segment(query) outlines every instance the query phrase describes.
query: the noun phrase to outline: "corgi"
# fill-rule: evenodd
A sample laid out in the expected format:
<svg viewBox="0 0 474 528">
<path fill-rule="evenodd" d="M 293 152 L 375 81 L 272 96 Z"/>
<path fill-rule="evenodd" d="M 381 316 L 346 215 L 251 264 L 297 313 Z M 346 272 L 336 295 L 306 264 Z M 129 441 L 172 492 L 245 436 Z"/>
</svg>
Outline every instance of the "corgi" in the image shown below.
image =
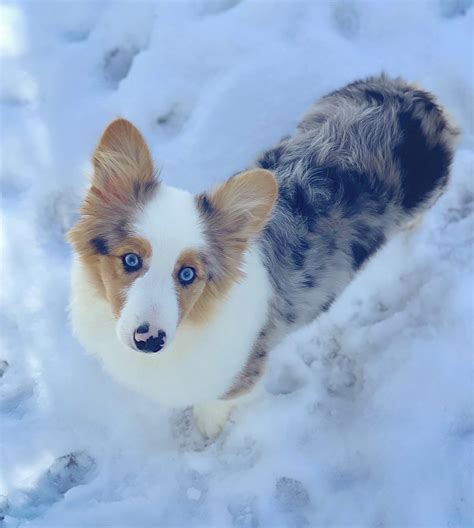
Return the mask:
<svg viewBox="0 0 474 528">
<path fill-rule="evenodd" d="M 326 312 L 361 267 L 398 230 L 411 223 L 433 203 L 447 185 L 457 131 L 432 95 L 403 81 L 382 75 L 355 82 L 320 99 L 306 114 L 295 133 L 261 155 L 249 169 L 235 175 L 213 189 L 197 196 L 165 184 L 159 177 L 144 139 L 132 123 L 119 118 L 107 126 L 92 156 L 93 175 L 77 221 L 68 234 L 74 253 L 70 317 L 75 334 L 86 350 L 98 356 L 106 370 L 120 382 L 166 406 L 192 406 L 196 424 L 205 437 L 212 438 L 222 430 L 234 405 L 250 398 L 262 377 L 269 352 L 283 337 Z"/>
</svg>

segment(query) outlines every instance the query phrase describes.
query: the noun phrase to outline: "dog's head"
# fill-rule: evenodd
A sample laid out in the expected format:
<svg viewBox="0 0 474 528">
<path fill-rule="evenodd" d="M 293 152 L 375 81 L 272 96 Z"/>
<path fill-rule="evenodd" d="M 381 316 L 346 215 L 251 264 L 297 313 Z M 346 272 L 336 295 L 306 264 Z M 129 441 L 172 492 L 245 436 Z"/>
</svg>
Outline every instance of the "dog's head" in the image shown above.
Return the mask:
<svg viewBox="0 0 474 528">
<path fill-rule="evenodd" d="M 129 347 L 146 352 L 157 352 L 173 339 L 180 324 L 185 321 L 196 324 L 204 323 L 233 283 L 241 277 L 242 258 L 250 242 L 266 224 L 277 195 L 277 184 L 271 172 L 259 169 L 247 171 L 234 176 L 213 190 L 197 196 L 165 185 L 157 177 L 147 145 L 138 130 L 128 121 L 119 118 L 106 128 L 93 155 L 93 174 L 91 184 L 80 210 L 80 219 L 67 236 L 99 294 L 107 301 L 116 320 L 119 338 Z"/>
</svg>

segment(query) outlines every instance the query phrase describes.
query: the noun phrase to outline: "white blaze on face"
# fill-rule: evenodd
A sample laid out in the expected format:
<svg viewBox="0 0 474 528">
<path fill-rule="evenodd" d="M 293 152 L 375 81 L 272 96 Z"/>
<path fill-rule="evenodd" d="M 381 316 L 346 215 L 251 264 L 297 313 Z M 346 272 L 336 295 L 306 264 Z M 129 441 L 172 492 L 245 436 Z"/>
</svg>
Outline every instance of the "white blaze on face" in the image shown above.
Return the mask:
<svg viewBox="0 0 474 528">
<path fill-rule="evenodd" d="M 142 276 L 137 278 L 125 293 L 125 301 L 118 321 L 117 330 L 120 339 L 128 346 L 134 347 L 133 336 L 136 329 L 145 323 L 166 333 L 166 343 L 170 344 L 176 333 L 179 317 L 178 295 L 174 275 L 176 262 L 185 249 L 204 249 L 205 241 L 199 214 L 193 196 L 187 192 L 161 184 L 156 195 L 139 214 L 135 223 L 135 234 L 151 243 L 152 252 L 148 271 Z"/>
</svg>

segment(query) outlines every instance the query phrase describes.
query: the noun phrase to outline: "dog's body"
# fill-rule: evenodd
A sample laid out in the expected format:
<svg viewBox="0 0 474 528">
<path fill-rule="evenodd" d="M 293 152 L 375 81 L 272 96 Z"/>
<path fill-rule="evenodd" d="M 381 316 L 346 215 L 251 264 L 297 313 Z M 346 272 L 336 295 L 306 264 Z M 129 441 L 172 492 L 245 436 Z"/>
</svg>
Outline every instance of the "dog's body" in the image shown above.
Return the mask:
<svg viewBox="0 0 474 528">
<path fill-rule="evenodd" d="M 209 437 L 219 432 L 237 398 L 245 397 L 261 377 L 268 351 L 291 331 L 309 322 L 327 309 L 363 264 L 398 228 L 405 226 L 433 203 L 447 183 L 456 133 L 430 95 L 399 81 L 380 77 L 354 83 L 321 99 L 305 117 L 294 136 L 284 140 L 257 160 L 255 169 L 233 177 L 212 192 L 195 197 L 156 181 L 144 140 L 128 121 L 118 120 L 107 128 L 94 156 L 94 177 L 79 220 L 70 235 L 76 253 L 72 286 L 72 320 L 77 335 L 86 349 L 99 355 L 106 369 L 117 379 L 152 398 L 171 406 L 194 405 L 198 426 Z M 159 353 L 142 354 L 139 350 Z"/>
</svg>

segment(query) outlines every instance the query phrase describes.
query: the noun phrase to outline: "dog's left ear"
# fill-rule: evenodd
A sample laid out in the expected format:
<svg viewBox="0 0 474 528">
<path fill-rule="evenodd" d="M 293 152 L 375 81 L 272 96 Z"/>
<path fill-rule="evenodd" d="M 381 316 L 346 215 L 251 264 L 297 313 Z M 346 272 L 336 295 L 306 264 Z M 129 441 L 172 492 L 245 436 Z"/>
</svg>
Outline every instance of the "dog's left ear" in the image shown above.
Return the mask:
<svg viewBox="0 0 474 528">
<path fill-rule="evenodd" d="M 277 196 L 278 188 L 275 178 L 272 172 L 262 169 L 253 169 L 233 176 L 215 189 L 211 195 L 211 200 L 214 205 L 222 214 L 228 229 L 238 236 L 247 239 L 259 233 L 264 226 L 274 205 Z"/>
<path fill-rule="evenodd" d="M 269 217 L 278 193 L 278 188 L 276 180 L 272 172 L 262 169 L 254 169 L 235 175 L 209 193 L 204 194 L 198 197 L 198 206 L 208 220 L 214 235 L 218 237 L 223 247 L 233 247 L 235 251 L 240 252 L 244 250 L 249 239 L 258 234 L 264 227 Z"/>
</svg>

